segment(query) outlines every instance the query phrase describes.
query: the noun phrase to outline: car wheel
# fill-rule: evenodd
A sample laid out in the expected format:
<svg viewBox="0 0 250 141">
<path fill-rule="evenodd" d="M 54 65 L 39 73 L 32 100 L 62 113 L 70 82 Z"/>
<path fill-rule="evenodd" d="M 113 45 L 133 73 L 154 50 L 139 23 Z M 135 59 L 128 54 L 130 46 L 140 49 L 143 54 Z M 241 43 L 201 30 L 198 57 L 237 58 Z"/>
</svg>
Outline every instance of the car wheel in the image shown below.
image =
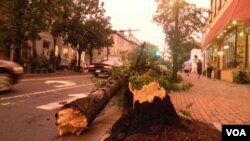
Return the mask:
<svg viewBox="0 0 250 141">
<path fill-rule="evenodd" d="M 0 91 L 4 91 L 9 90 L 12 86 L 12 81 L 9 74 L 7 73 L 0 73 Z"/>
</svg>

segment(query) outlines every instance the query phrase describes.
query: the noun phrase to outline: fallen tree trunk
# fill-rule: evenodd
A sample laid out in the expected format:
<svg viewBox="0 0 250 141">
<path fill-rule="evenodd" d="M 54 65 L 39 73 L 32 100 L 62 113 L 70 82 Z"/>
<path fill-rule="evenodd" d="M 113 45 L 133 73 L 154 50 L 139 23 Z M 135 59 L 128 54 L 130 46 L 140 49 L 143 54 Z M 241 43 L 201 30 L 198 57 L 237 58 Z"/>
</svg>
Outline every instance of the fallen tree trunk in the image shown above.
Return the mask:
<svg viewBox="0 0 250 141">
<path fill-rule="evenodd" d="M 126 76 L 122 76 L 124 77 L 117 77 L 116 79 L 110 80 L 109 80 L 105 83 L 98 89 L 89 94 L 89 96 L 84 98 L 78 99 L 72 102 L 65 105 L 61 108 L 59 110 L 55 115 L 56 119 L 56 123 L 58 127 L 59 135 L 62 136 L 62 135 L 70 133 L 80 135 L 82 131 L 86 130 L 97 116 L 105 107 L 113 96 L 119 91 L 128 77 Z"/>
</svg>

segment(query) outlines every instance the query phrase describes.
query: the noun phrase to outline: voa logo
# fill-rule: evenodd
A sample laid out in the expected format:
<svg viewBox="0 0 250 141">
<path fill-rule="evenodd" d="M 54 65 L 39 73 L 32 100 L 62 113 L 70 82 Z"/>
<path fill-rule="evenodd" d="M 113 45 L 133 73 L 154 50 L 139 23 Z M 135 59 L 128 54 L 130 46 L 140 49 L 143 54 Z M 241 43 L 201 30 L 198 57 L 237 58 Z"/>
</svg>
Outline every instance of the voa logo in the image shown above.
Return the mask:
<svg viewBox="0 0 250 141">
<path fill-rule="evenodd" d="M 246 133 L 244 129 L 226 129 L 226 132 L 228 136 L 232 136 L 230 135 L 235 136 L 246 136 Z"/>
</svg>

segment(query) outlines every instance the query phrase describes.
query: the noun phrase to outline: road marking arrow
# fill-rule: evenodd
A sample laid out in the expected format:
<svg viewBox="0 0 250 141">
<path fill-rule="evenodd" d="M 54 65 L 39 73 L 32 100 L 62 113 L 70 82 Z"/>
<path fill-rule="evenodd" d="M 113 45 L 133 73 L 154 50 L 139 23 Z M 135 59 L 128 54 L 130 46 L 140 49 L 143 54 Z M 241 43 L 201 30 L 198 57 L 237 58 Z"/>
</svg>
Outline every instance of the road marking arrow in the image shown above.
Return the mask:
<svg viewBox="0 0 250 141">
<path fill-rule="evenodd" d="M 59 85 L 53 86 L 59 88 L 64 87 L 73 86 L 77 84 L 72 82 L 67 81 L 53 80 L 49 80 L 44 83 L 46 84 L 57 83 L 61 84 Z"/>
<path fill-rule="evenodd" d="M 63 100 L 62 100 L 55 102 L 49 103 L 44 105 L 38 106 L 35 108 L 46 110 L 52 110 L 60 107 L 64 105 L 65 104 L 69 103 L 77 99 L 86 97 L 89 95 L 86 93 L 81 93 L 77 94 L 71 94 L 67 95 L 71 97 L 70 98 Z"/>
</svg>

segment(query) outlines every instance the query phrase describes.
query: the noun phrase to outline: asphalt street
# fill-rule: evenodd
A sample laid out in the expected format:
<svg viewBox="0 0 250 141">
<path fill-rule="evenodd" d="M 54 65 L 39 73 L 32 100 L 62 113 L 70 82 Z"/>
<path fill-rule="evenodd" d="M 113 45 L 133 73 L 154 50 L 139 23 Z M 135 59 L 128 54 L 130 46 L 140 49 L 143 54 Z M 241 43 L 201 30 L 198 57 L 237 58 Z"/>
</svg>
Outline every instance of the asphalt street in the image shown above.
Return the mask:
<svg viewBox="0 0 250 141">
<path fill-rule="evenodd" d="M 0 141 L 5 141 L 64 141 L 68 140 L 75 141 L 88 137 L 93 139 L 93 136 L 87 135 L 90 133 L 86 133 L 78 137 L 74 135 L 70 135 L 62 137 L 58 137 L 58 132 L 56 128 L 54 115 L 61 106 L 66 103 L 78 98 L 85 97 L 95 88 L 91 80 L 92 76 L 88 74 L 67 74 L 69 75 L 43 76 L 38 76 L 26 77 L 18 84 L 13 87 L 12 90 L 7 93 L 0 95 Z M 107 126 L 108 124 L 103 122 L 112 122 L 105 118 L 104 113 L 111 112 L 108 110 L 104 111 L 99 118 L 98 116 L 97 123 L 99 120 L 99 124 L 95 125 L 94 127 L 103 126 Z M 94 128 L 89 131 L 92 135 L 96 131 L 104 133 L 105 131 L 96 130 Z M 109 107 L 114 106 L 111 103 Z M 103 121 L 100 119 L 102 118 L 106 119 Z"/>
</svg>

